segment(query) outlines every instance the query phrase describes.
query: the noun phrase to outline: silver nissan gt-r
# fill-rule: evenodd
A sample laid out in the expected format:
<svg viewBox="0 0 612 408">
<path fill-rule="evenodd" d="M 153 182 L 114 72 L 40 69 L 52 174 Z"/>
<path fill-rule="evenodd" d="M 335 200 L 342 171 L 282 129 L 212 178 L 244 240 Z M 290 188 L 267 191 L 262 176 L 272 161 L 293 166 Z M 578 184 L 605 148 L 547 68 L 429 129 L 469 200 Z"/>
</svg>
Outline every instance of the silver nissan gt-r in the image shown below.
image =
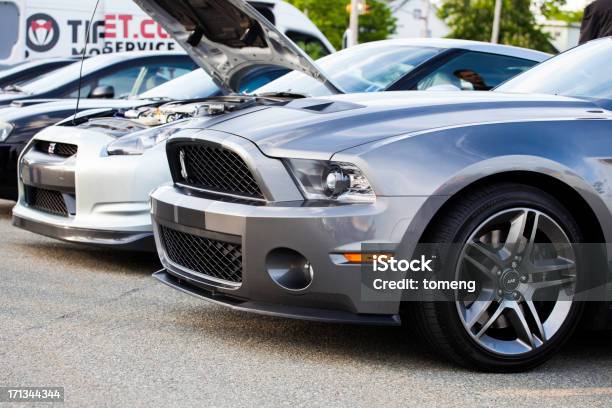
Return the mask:
<svg viewBox="0 0 612 408">
<path fill-rule="evenodd" d="M 606 264 L 612 253 L 606 248 L 583 255 L 580 243 L 604 244 L 612 240 L 612 166 L 612 71 L 600 69 L 612 59 L 612 38 L 605 38 L 568 51 L 518 76 L 491 92 L 398 92 L 326 96 L 273 104 L 256 104 L 219 123 L 189 120 L 176 129 L 166 147 L 173 182 L 152 192 L 152 215 L 157 246 L 164 268 L 154 277 L 174 288 L 234 309 L 270 315 L 323 321 L 416 326 L 430 345 L 457 363 L 483 370 L 512 371 L 528 369 L 546 360 L 564 343 L 584 316 L 593 322 L 609 310 L 605 297 L 579 298 L 582 289 L 597 289 L 610 278 Z M 477 282 L 473 291 L 452 290 L 448 301 L 427 292 L 408 300 L 404 291 L 389 293 L 367 279 L 374 255 L 369 245 L 413 265 L 430 266 L 424 257 L 434 251 L 443 267 L 435 271 L 436 283 Z M 201 33 L 188 41 L 195 48 L 214 44 Z M 171 12 L 157 2 L 158 21 L 171 21 Z M 256 58 L 250 47 L 233 49 L 238 58 Z M 272 43 L 260 29 L 260 48 Z M 311 75 L 333 87 L 323 76 Z M 433 246 L 422 253 L 419 244 Z"/>
</svg>

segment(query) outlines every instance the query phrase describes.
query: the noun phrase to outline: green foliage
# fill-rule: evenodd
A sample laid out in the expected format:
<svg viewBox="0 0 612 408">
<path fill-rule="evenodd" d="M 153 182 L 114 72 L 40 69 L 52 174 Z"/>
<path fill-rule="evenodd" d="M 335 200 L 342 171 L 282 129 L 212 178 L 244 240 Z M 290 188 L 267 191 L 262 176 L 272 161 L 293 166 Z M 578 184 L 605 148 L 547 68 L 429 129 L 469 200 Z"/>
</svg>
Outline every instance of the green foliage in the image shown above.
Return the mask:
<svg viewBox="0 0 612 408">
<path fill-rule="evenodd" d="M 483 41 L 490 41 L 493 21 L 495 0 L 444 0 L 438 11 L 438 16 L 448 24 L 451 30 L 449 37 Z M 531 9 L 531 0 L 503 0 L 502 16 L 501 17 L 499 43 L 535 49 L 547 52 L 556 52 L 550 41 L 550 37 L 538 27 Z"/>
<path fill-rule="evenodd" d="M 350 4 L 350 0 L 286 0 L 304 12 L 323 33 L 336 48 L 341 48 L 343 35 L 349 24 L 349 14 L 347 11 L 347 5 Z M 394 33 L 396 29 L 396 20 L 387 4 L 379 0 L 367 0 L 367 4 L 369 8 L 369 12 L 359 17 L 360 28 L 359 37 L 359 42 L 366 42 L 386 39 L 390 35 Z"/>
<path fill-rule="evenodd" d="M 540 10 L 543 16 L 550 20 L 554 20 L 563 21 L 570 23 L 580 23 L 583 18 L 584 10 L 568 11 L 562 10 L 561 7 L 567 4 L 567 0 L 543 0 L 540 6 Z"/>
<path fill-rule="evenodd" d="M 325 49 L 321 43 L 308 42 L 300 41 L 296 41 L 296 44 L 304 51 L 314 60 L 316 60 L 330 53 Z"/>
</svg>

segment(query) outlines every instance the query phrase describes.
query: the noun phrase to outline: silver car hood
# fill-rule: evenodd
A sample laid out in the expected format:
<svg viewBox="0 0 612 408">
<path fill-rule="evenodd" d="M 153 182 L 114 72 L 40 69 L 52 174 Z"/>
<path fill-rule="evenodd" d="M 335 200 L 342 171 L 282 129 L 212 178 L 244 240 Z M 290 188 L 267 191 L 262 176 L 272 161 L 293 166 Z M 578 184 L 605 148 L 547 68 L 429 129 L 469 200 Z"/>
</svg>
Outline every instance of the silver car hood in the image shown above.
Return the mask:
<svg viewBox="0 0 612 408">
<path fill-rule="evenodd" d="M 275 157 L 297 157 L 327 160 L 337 152 L 360 145 L 395 136 L 417 134 L 424 131 L 448 127 L 467 126 L 496 122 L 542 120 L 553 120 L 563 118 L 595 118 L 610 117 L 610 112 L 603 111 L 589 101 L 546 95 L 503 94 L 496 92 L 435 92 L 409 91 L 343 95 L 328 97 L 324 99 L 298 99 L 282 106 L 260 108 L 252 111 L 246 110 L 238 117 L 218 123 L 191 121 L 188 127 L 215 130 L 237 135 L 252 141 L 267 155 Z"/>
<path fill-rule="evenodd" d="M 322 82 L 334 93 L 341 93 L 309 57 L 294 43 L 278 30 L 263 16 L 244 0 L 133 0 L 141 8 L 161 25 L 213 79 L 217 84 L 228 92 L 237 92 L 240 79 L 257 68 L 277 67 L 300 71 Z"/>
</svg>

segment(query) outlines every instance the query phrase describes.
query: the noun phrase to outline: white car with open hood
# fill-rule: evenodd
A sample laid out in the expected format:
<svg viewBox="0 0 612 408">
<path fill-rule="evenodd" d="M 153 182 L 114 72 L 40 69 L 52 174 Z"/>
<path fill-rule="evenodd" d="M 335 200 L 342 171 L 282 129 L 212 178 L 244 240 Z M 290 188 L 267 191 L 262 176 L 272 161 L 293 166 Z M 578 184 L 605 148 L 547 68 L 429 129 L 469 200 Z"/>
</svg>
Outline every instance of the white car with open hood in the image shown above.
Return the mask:
<svg viewBox="0 0 612 408">
<path fill-rule="evenodd" d="M 148 194 L 157 187 L 172 180 L 166 157 L 165 139 L 187 127 L 208 128 L 235 117 L 244 115 L 276 105 L 289 104 L 317 115 L 331 105 L 327 100 L 332 94 L 438 88 L 449 89 L 487 90 L 548 58 L 548 54 L 520 48 L 467 41 L 431 39 L 385 41 L 360 45 L 325 57 L 315 62 L 271 22 L 243 0 L 218 0 L 174 2 L 170 0 L 134 0 L 174 38 L 211 77 L 224 94 L 216 97 L 178 101 L 163 101 L 133 109 L 89 111 L 40 132 L 23 152 L 19 166 L 19 200 L 13 211 L 13 225 L 41 234 L 73 242 L 136 249 L 154 249 Z M 253 84 L 268 82 L 280 69 L 293 71 L 255 90 Z M 314 96 L 320 99 L 301 99 L 305 96 Z"/>
</svg>

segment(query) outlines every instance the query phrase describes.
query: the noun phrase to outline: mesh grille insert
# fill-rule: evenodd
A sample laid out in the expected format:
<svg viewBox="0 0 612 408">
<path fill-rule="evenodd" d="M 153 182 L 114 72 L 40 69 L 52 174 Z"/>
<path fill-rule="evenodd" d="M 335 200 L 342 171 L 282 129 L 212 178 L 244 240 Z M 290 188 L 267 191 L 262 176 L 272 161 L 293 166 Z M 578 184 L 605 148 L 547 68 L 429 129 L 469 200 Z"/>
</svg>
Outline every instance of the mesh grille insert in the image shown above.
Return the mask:
<svg viewBox="0 0 612 408">
<path fill-rule="evenodd" d="M 70 157 L 76 155 L 78 150 L 78 146 L 77 145 L 62 143 L 57 143 L 45 141 L 37 141 L 35 146 L 36 150 L 50 155 L 64 157 Z"/>
<path fill-rule="evenodd" d="M 26 201 L 28 205 L 41 211 L 57 215 L 68 217 L 69 213 L 62 192 L 50 190 L 27 186 Z"/>
<path fill-rule="evenodd" d="M 241 157 L 234 152 L 217 145 L 201 143 L 193 144 L 182 144 L 171 149 L 171 159 L 174 163 L 175 175 L 175 181 L 188 186 L 217 192 L 259 199 L 265 199 L 263 194 L 251 171 Z"/>
<path fill-rule="evenodd" d="M 212 278 L 238 284 L 242 282 L 242 248 L 241 244 L 236 244 L 214 240 L 179 231 L 160 225 L 159 229 L 161 241 L 168 258 L 174 263 L 182 267 Z"/>
</svg>

